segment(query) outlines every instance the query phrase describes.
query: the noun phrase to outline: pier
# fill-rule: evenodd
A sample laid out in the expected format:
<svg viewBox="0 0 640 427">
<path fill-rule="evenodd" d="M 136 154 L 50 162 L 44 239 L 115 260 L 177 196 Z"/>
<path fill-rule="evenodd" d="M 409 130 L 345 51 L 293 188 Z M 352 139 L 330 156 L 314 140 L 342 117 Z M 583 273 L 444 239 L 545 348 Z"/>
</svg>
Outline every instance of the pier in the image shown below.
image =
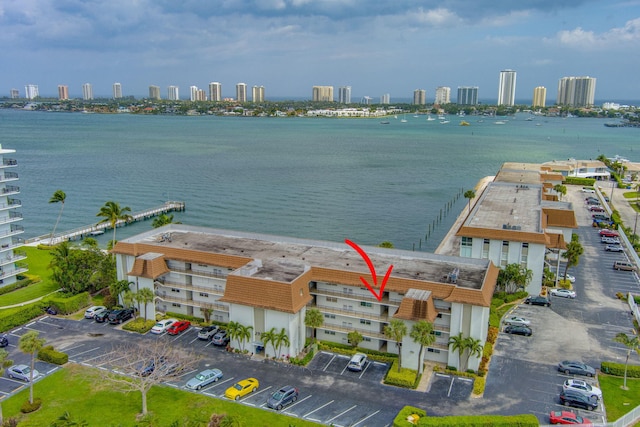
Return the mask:
<svg viewBox="0 0 640 427">
<path fill-rule="evenodd" d="M 32 238 L 25 241 L 26 244 L 42 243 L 49 244 L 56 244 L 67 241 L 100 235 L 105 233 L 105 231 L 112 229 L 111 222 L 107 222 L 97 223 L 81 227 L 61 233 L 56 233 L 52 239 L 50 234 L 43 235 Z M 164 214 L 171 212 L 180 212 L 185 210 L 185 203 L 180 201 L 166 201 L 163 205 L 130 214 L 132 218 L 128 221 L 119 220 L 115 225 L 117 227 L 124 226 L 131 223 L 146 220 Z"/>
</svg>

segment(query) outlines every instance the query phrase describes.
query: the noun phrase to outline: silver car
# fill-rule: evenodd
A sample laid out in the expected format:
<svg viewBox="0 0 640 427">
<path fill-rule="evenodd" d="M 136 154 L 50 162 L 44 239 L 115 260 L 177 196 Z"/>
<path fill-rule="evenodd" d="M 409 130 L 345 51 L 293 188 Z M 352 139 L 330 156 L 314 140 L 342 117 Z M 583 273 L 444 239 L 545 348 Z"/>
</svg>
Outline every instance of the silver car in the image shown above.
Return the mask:
<svg viewBox="0 0 640 427">
<path fill-rule="evenodd" d="M 207 385 L 211 383 L 216 382 L 223 377 L 222 372 L 218 369 L 208 369 L 203 371 L 198 374 L 193 378 L 186 383 L 186 388 L 194 390 L 199 390 Z"/>
<path fill-rule="evenodd" d="M 14 379 L 18 379 L 27 382 L 29 382 L 31 378 L 31 370 L 29 366 L 21 364 L 22 365 L 13 365 L 7 369 L 7 374 L 9 378 Z M 33 373 L 33 379 L 35 379 L 41 374 L 36 370 L 34 368 Z"/>
</svg>

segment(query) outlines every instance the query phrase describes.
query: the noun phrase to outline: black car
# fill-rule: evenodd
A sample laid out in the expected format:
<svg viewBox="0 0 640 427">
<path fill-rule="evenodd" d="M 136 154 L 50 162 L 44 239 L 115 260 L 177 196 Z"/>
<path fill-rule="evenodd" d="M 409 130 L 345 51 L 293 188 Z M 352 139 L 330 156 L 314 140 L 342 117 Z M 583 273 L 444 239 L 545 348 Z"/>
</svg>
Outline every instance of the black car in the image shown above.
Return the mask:
<svg viewBox="0 0 640 427">
<path fill-rule="evenodd" d="M 527 304 L 545 306 L 550 307 L 551 303 L 546 297 L 540 296 L 530 296 L 526 298 L 525 303 Z"/>
<path fill-rule="evenodd" d="M 0 336 L 0 348 L 3 348 L 8 346 L 9 345 L 8 336 L 5 334 L 1 335 Z"/>
<path fill-rule="evenodd" d="M 503 331 L 510 334 L 514 334 L 526 336 L 531 336 L 532 334 L 532 329 L 526 326 L 520 325 L 508 325 Z"/>
<path fill-rule="evenodd" d="M 598 403 L 597 397 L 589 396 L 585 395 L 577 391 L 563 389 L 560 394 L 559 398 L 562 405 L 569 406 L 585 408 L 589 410 L 593 410 L 597 407 Z"/>
<path fill-rule="evenodd" d="M 296 401 L 298 397 L 298 389 L 292 386 L 284 386 L 277 391 L 272 394 L 267 401 L 267 406 L 273 409 L 280 410 L 284 407 Z"/>
<path fill-rule="evenodd" d="M 133 317 L 133 311 L 130 309 L 122 309 L 116 310 L 111 312 L 108 316 L 108 320 L 110 324 L 120 324 L 129 319 Z"/>
<path fill-rule="evenodd" d="M 94 315 L 94 320 L 99 323 L 103 323 L 107 321 L 108 321 L 108 317 L 111 312 L 111 310 L 104 310 Z"/>
</svg>

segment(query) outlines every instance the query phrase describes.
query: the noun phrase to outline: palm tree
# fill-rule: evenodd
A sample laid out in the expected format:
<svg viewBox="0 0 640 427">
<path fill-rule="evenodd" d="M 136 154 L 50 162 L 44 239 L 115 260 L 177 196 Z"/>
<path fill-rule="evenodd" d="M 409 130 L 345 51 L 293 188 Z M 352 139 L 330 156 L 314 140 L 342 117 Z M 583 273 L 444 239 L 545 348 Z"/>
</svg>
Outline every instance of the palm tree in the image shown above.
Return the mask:
<svg viewBox="0 0 640 427">
<path fill-rule="evenodd" d="M 420 350 L 418 360 L 418 372 L 420 375 L 423 371 L 423 352 L 425 347 L 431 345 L 435 342 L 436 338 L 434 331 L 434 326 L 432 323 L 425 320 L 421 320 L 414 324 L 411 329 L 410 336 L 416 343 L 420 345 Z"/>
<path fill-rule="evenodd" d="M 120 295 L 129 290 L 131 285 L 134 285 L 134 282 L 126 280 L 119 280 L 110 285 L 110 291 L 111 295 L 115 298 L 116 302 L 119 303 Z"/>
<path fill-rule="evenodd" d="M 471 200 L 476 197 L 476 194 L 474 190 L 468 190 L 463 194 L 464 198 L 468 199 L 468 208 L 470 214 L 470 208 Z"/>
<path fill-rule="evenodd" d="M 282 355 L 281 352 L 281 348 L 282 346 L 289 347 L 290 345 L 290 341 L 285 328 L 283 328 L 275 335 L 274 339 L 274 343 L 278 350 L 278 352 L 277 350 L 278 355 Z"/>
<path fill-rule="evenodd" d="M 310 308 L 312 309 L 307 310 L 305 316 L 304 322 L 306 326 L 312 328 L 312 341 L 316 341 L 316 329 L 322 326 L 324 321 L 324 316 L 319 310 L 315 308 Z"/>
<path fill-rule="evenodd" d="M 237 340 L 239 337 L 239 332 L 241 327 L 240 323 L 234 321 L 230 321 L 227 326 L 226 330 L 229 337 L 230 341 Z"/>
<path fill-rule="evenodd" d="M 402 364 L 401 359 L 402 352 L 401 350 L 402 340 L 405 335 L 407 335 L 407 328 L 403 321 L 398 319 L 392 319 L 390 323 L 384 327 L 384 334 L 390 339 L 396 342 L 396 345 L 398 349 L 398 372 L 400 372 Z"/>
<path fill-rule="evenodd" d="M 251 338 L 253 328 L 252 326 L 248 326 L 240 325 L 240 327 L 238 333 L 238 339 L 241 347 L 241 351 L 244 353 L 245 349 L 244 345 L 245 341 L 248 342 Z"/>
<path fill-rule="evenodd" d="M 9 354 L 6 350 L 2 349 L 0 349 L 0 377 L 4 376 L 4 370 L 13 364 L 13 361 L 6 358 L 10 355 Z M 3 416 L 1 404 L 0 406 L 0 425 L 3 425 Z"/>
<path fill-rule="evenodd" d="M 483 354 L 483 346 L 480 340 L 469 336 L 465 338 L 465 345 L 467 352 L 467 356 L 465 362 L 465 372 L 468 368 L 468 364 L 470 357 L 474 356 L 479 357 Z"/>
<path fill-rule="evenodd" d="M 54 244 L 53 243 L 53 238 L 64 208 L 64 204 L 66 199 L 66 195 L 64 191 L 60 190 L 56 190 L 51 198 L 50 197 L 49 203 L 61 203 L 61 207 L 55 224 L 50 237 L 50 245 Z"/>
<path fill-rule="evenodd" d="M 123 293 L 122 298 L 123 304 L 125 308 L 130 308 L 136 300 L 136 293 L 130 290 L 128 290 Z M 135 318 L 135 310 L 134 312 L 134 320 Z"/>
<path fill-rule="evenodd" d="M 557 184 L 552 188 L 560 195 L 560 199 L 562 199 L 562 195 L 563 196 L 567 194 L 567 187 L 561 184 Z"/>
<path fill-rule="evenodd" d="M 41 350 L 45 343 L 45 339 L 39 337 L 39 333 L 36 331 L 29 331 L 22 336 L 19 341 L 19 349 L 24 353 L 31 354 L 30 373 L 29 383 L 30 385 L 30 395 L 29 400 L 30 404 L 33 404 L 33 374 L 35 367 L 35 362 L 36 354 Z"/>
<path fill-rule="evenodd" d="M 460 334 L 454 336 L 450 336 L 448 344 L 451 348 L 452 353 L 458 351 L 459 359 L 459 369 L 463 368 L 462 367 L 462 360 L 463 354 L 466 349 L 466 343 L 464 337 L 462 336 L 462 332 L 458 333 Z"/>
<path fill-rule="evenodd" d="M 621 332 L 615 336 L 614 341 L 622 344 L 626 346 L 628 350 L 627 351 L 625 366 L 623 389 L 627 391 L 627 371 L 629 358 L 632 350 L 635 350 L 640 355 L 640 339 L 637 335 L 630 338 L 627 334 Z"/>
<path fill-rule="evenodd" d="M 567 260 L 563 277 L 566 277 L 567 272 L 570 267 L 578 265 L 580 256 L 584 253 L 584 249 L 580 243 L 578 235 L 574 233 L 572 236 L 571 242 L 568 243 L 566 251 L 561 254 L 561 257 Z"/>
<path fill-rule="evenodd" d="M 162 214 L 153 219 L 152 226 L 153 228 L 157 228 L 170 224 L 182 224 L 179 222 L 174 222 L 174 215 L 172 214 L 170 215 Z"/>
<path fill-rule="evenodd" d="M 137 292 L 135 297 L 137 302 L 144 306 L 144 319 L 147 320 L 147 304 L 153 302 L 155 298 L 154 292 L 149 288 L 142 288 Z"/>
<path fill-rule="evenodd" d="M 100 210 L 96 216 L 104 218 L 98 222 L 98 224 L 108 222 L 113 229 L 113 234 L 112 247 L 115 246 L 116 240 L 116 225 L 119 220 L 128 221 L 132 219 L 131 215 L 127 214 L 132 210 L 128 207 L 121 207 L 117 202 L 111 201 L 107 201 L 104 206 L 101 207 Z"/>
<path fill-rule="evenodd" d="M 271 343 L 273 350 L 274 356 L 276 356 L 276 349 L 275 338 L 277 334 L 275 326 L 268 331 L 262 333 L 261 335 L 261 339 L 265 349 L 265 355 L 266 353 L 266 349 L 269 343 Z"/>
</svg>

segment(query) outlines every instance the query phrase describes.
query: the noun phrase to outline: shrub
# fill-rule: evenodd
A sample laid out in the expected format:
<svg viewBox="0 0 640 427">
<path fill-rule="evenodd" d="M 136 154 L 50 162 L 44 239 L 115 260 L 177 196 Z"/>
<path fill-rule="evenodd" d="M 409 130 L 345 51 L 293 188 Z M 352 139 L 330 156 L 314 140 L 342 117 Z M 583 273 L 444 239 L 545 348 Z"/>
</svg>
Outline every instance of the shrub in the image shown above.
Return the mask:
<svg viewBox="0 0 640 427">
<path fill-rule="evenodd" d="M 33 319 L 42 315 L 47 304 L 40 301 L 34 303 L 25 305 L 19 311 L 3 310 L 7 313 L 3 313 L 0 316 L 0 331 L 5 332 L 13 328 L 23 325 Z"/>
<path fill-rule="evenodd" d="M 605 373 L 610 375 L 623 377 L 625 372 L 625 364 L 612 362 L 601 362 L 601 371 Z M 627 374 L 627 378 L 640 378 L 640 365 L 628 365 Z"/>
<path fill-rule="evenodd" d="M 58 365 L 65 365 L 68 361 L 68 355 L 62 352 L 56 351 L 53 346 L 49 345 L 42 348 L 38 353 L 38 359 L 50 363 Z"/>
<path fill-rule="evenodd" d="M 76 312 L 89 305 L 91 298 L 89 292 L 84 292 L 79 294 L 68 297 L 60 296 L 55 296 L 49 297 L 43 300 L 47 303 L 47 306 L 52 306 L 61 314 L 70 314 Z"/>
<path fill-rule="evenodd" d="M 41 399 L 39 398 L 34 398 L 32 403 L 31 404 L 28 400 L 24 402 L 24 403 L 21 408 L 21 412 L 27 414 L 25 413 L 30 413 L 35 411 L 39 409 L 42 403 Z"/>
<path fill-rule="evenodd" d="M 354 349 L 351 345 L 339 343 L 320 341 L 318 344 L 318 349 L 346 355 L 354 355 L 357 351 L 368 355 L 369 359 L 382 362 L 389 363 L 397 359 L 397 354 L 377 351 L 359 347 Z"/>
<path fill-rule="evenodd" d="M 27 286 L 31 284 L 36 282 L 36 280 L 31 278 L 27 278 L 22 280 L 21 280 L 9 285 L 0 288 L 0 295 L 3 295 L 12 292 L 16 290 Z"/>
<path fill-rule="evenodd" d="M 142 318 L 138 317 L 138 318 L 127 323 L 121 328 L 124 330 L 140 333 L 143 334 L 149 331 L 154 326 L 156 322 L 153 320 L 146 320 Z"/>
<path fill-rule="evenodd" d="M 477 395 L 481 395 L 484 393 L 486 382 L 486 378 L 484 377 L 480 376 L 475 378 L 473 386 L 473 394 Z"/>
<path fill-rule="evenodd" d="M 315 354 L 315 351 L 311 350 L 301 359 L 294 357 L 289 359 L 289 363 L 300 366 L 306 366 L 313 358 Z"/>
<path fill-rule="evenodd" d="M 426 411 L 416 407 L 406 406 L 400 410 L 394 419 L 393 423 L 393 427 L 411 427 L 415 425 L 407 420 L 408 417 L 412 415 L 417 415 L 421 419 L 426 416 Z"/>
<path fill-rule="evenodd" d="M 176 318 L 182 320 L 188 320 L 193 323 L 196 324 L 201 325 L 205 323 L 204 318 L 200 317 L 192 316 L 180 313 L 168 312 L 166 314 L 167 317 L 171 317 Z M 226 323 L 218 322 L 213 321 L 213 324 L 225 325 L 226 327 Z"/>
<path fill-rule="evenodd" d="M 487 342 L 492 344 L 495 343 L 499 334 L 499 328 L 492 326 L 491 325 L 488 329 L 487 338 Z"/>
<path fill-rule="evenodd" d="M 416 388 L 418 384 L 420 379 L 420 375 L 416 372 L 418 371 L 407 368 L 401 368 L 399 373 L 398 370 L 398 362 L 396 358 L 393 362 L 384 380 L 385 384 L 408 388 Z"/>
<path fill-rule="evenodd" d="M 532 414 L 524 414 L 522 415 L 507 416 L 493 415 L 480 415 L 458 416 L 434 417 L 424 417 L 419 419 L 418 426 L 419 426 L 472 427 L 512 427 L 516 426 L 521 427 L 535 427 L 539 426 L 539 422 L 536 416 Z"/>
<path fill-rule="evenodd" d="M 590 187 L 594 185 L 596 180 L 592 178 L 569 177 L 566 177 L 564 182 L 568 185 L 569 185 L 589 186 Z"/>
</svg>

